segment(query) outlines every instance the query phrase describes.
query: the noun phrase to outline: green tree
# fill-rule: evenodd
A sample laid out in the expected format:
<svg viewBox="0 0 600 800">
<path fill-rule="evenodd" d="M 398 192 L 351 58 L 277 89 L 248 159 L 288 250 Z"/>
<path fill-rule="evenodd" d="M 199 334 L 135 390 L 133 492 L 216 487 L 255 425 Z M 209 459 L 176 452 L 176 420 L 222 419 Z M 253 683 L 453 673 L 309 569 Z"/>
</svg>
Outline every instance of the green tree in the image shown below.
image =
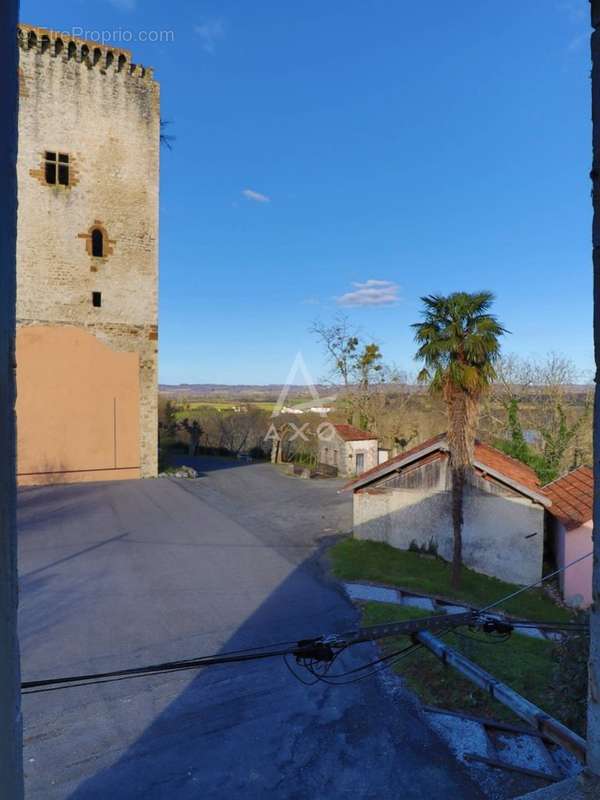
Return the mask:
<svg viewBox="0 0 600 800">
<path fill-rule="evenodd" d="M 367 430 L 371 427 L 373 423 L 371 406 L 373 393 L 373 384 L 385 382 L 386 369 L 383 363 L 383 357 L 378 344 L 374 343 L 364 344 L 363 350 L 357 353 L 354 363 L 354 372 L 356 383 L 356 390 L 355 415 L 357 419 L 359 428 Z M 352 422 L 357 421 L 352 418 Z"/>
<path fill-rule="evenodd" d="M 176 413 L 176 409 L 172 400 L 163 396 L 159 396 L 158 407 L 158 416 L 159 438 L 162 446 L 169 446 L 174 442 L 177 426 Z"/>
<path fill-rule="evenodd" d="M 452 488 L 453 556 L 452 563 L 452 586 L 457 589 L 460 584 L 462 557 L 463 501 L 465 477 L 472 461 L 480 400 L 496 376 L 494 365 L 500 354 L 499 339 L 506 331 L 490 311 L 494 298 L 492 292 L 483 291 L 475 293 L 456 292 L 447 296 L 431 295 L 423 297 L 422 322 L 413 324 L 418 349 L 415 357 L 425 363 L 417 379 L 429 383 L 431 392 L 442 396 L 446 404 Z"/>
<path fill-rule="evenodd" d="M 496 446 L 504 452 L 530 466 L 536 473 L 543 486 L 559 477 L 564 467 L 565 458 L 568 448 L 587 419 L 589 412 L 589 404 L 585 406 L 583 413 L 574 423 L 569 424 L 562 404 L 557 401 L 554 409 L 550 412 L 547 425 L 540 430 L 541 437 L 543 441 L 543 449 L 541 453 L 534 451 L 525 440 L 519 415 L 519 402 L 516 397 L 512 397 L 507 404 L 507 425 L 510 438 L 498 441 Z"/>
</svg>

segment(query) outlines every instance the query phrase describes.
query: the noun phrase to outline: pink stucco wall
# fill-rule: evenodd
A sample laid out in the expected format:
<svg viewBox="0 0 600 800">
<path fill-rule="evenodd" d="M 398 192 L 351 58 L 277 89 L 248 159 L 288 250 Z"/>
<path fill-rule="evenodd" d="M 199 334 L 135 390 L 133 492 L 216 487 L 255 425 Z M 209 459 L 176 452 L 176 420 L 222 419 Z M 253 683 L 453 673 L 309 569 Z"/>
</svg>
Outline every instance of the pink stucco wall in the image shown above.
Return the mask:
<svg viewBox="0 0 600 800">
<path fill-rule="evenodd" d="M 569 605 L 587 608 L 592 604 L 592 579 L 593 559 L 588 558 L 570 567 L 563 573 L 562 588 L 564 601 Z M 591 552 L 593 548 L 592 539 L 593 521 L 590 520 L 581 527 L 567 531 L 560 524 L 557 541 L 564 543 L 564 556 L 560 557 L 561 547 L 557 547 L 557 559 L 561 567 Z"/>
</svg>

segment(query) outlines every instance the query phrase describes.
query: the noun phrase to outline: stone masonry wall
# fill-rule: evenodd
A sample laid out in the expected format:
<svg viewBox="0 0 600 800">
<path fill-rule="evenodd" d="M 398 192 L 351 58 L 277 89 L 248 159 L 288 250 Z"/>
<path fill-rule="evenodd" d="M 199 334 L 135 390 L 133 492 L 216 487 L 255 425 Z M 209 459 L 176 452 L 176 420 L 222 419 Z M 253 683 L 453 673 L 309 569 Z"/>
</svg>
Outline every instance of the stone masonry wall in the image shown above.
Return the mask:
<svg viewBox="0 0 600 800">
<path fill-rule="evenodd" d="M 378 440 L 345 441 L 338 433 L 330 438 L 319 439 L 318 456 L 320 463 L 337 466 L 340 477 L 353 477 L 356 473 L 356 453 L 364 453 L 364 471 L 368 470 L 377 465 L 378 461 Z M 334 456 L 337 451 L 337 464 Z"/>
<path fill-rule="evenodd" d="M 159 87 L 150 70 L 131 64 L 130 53 L 75 39 L 62 40 L 46 30 L 21 26 L 20 31 L 19 197 L 17 315 L 18 324 L 73 325 L 85 328 L 115 349 L 140 353 L 140 415 L 142 476 L 154 476 L 157 470 L 157 363 L 158 191 L 160 131 Z M 44 175 L 45 151 L 68 154 L 71 171 L 70 186 L 47 185 Z M 106 249 L 103 257 L 92 256 L 91 232 L 96 227 L 105 233 Z M 101 307 L 93 307 L 92 292 L 101 292 Z"/>
</svg>

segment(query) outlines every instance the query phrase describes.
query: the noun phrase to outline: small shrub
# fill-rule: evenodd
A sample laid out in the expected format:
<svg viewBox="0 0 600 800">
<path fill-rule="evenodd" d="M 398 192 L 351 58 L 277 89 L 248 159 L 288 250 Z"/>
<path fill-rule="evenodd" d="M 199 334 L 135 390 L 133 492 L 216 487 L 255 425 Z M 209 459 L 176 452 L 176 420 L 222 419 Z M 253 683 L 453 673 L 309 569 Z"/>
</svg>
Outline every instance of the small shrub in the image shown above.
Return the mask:
<svg viewBox="0 0 600 800">
<path fill-rule="evenodd" d="M 427 544 L 419 544 L 414 538 L 410 543 L 408 549 L 411 552 L 419 554 L 432 556 L 438 558 L 438 545 L 435 539 L 432 537 Z"/>
<path fill-rule="evenodd" d="M 572 635 L 564 637 L 555 647 L 553 653 L 554 667 L 552 680 L 549 692 L 556 707 L 559 711 L 559 717 L 568 727 L 584 736 L 586 719 L 588 678 L 589 640 L 588 635 Z M 586 617 L 582 614 L 578 621 L 584 621 Z"/>
<path fill-rule="evenodd" d="M 427 553 L 437 558 L 438 556 L 438 545 L 436 540 L 432 537 L 431 537 L 428 544 L 427 549 Z"/>
</svg>

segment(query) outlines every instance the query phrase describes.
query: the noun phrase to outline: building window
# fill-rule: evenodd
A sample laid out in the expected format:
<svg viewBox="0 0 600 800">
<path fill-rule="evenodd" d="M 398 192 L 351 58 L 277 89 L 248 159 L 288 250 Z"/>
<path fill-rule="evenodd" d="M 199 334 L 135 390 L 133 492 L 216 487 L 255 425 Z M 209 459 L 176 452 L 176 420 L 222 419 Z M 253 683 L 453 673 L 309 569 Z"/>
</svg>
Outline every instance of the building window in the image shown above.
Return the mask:
<svg viewBox="0 0 600 800">
<path fill-rule="evenodd" d="M 45 151 L 45 180 L 48 185 L 58 185 L 69 186 L 70 180 L 70 172 L 69 155 L 49 151 Z"/>
<path fill-rule="evenodd" d="M 87 254 L 93 259 L 91 266 L 91 271 L 97 271 L 100 264 L 113 255 L 114 249 L 116 242 L 110 239 L 107 229 L 101 220 L 96 219 L 86 233 L 78 233 L 78 238 L 85 240 L 85 246 Z"/>
<path fill-rule="evenodd" d="M 104 235 L 102 230 L 98 228 L 94 228 L 91 233 L 92 256 L 100 258 L 104 257 Z"/>
<path fill-rule="evenodd" d="M 92 303 L 93 307 L 100 308 L 102 304 L 102 297 L 101 292 L 93 292 L 92 295 Z"/>
</svg>

